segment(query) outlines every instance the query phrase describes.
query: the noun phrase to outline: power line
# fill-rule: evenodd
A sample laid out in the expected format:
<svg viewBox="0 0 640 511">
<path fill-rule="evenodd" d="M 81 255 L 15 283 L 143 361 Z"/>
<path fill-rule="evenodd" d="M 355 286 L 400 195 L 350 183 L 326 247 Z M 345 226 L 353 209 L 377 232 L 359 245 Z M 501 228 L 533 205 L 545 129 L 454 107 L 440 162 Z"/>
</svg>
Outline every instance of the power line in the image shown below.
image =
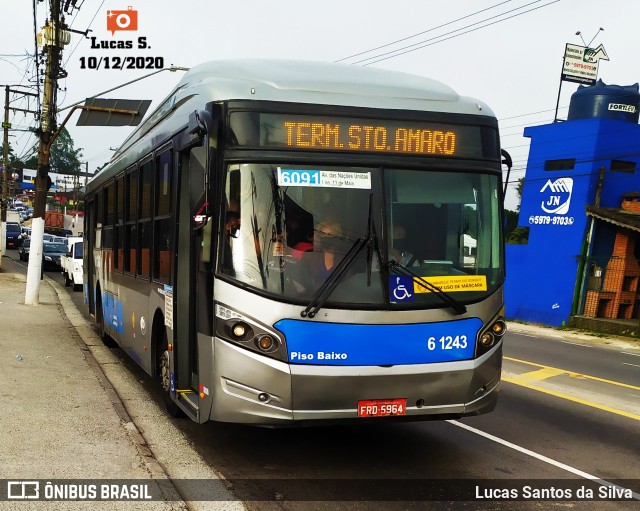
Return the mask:
<svg viewBox="0 0 640 511">
<path fill-rule="evenodd" d="M 103 5 L 105 1 L 106 0 L 102 0 L 95 13 L 88 25 L 87 30 L 88 33 L 90 28 Z M 64 65 L 66 65 L 78 47 L 82 39 L 80 39 L 76 44 L 65 61 Z M 82 5 L 82 4 L 78 7 L 79 10 Z M 73 22 L 74 20 L 75 22 L 75 16 L 74 18 Z"/>
<path fill-rule="evenodd" d="M 371 57 L 363 59 L 359 61 L 353 62 L 353 64 L 361 63 L 373 59 L 387 55 L 393 54 L 409 48 L 415 48 L 398 54 L 403 54 L 412 51 L 456 37 L 472 31 L 472 30 L 458 34 L 455 33 L 460 32 L 465 29 L 499 17 L 505 14 L 519 10 L 529 5 L 539 2 L 543 0 L 536 0 L 528 4 L 515 8 L 479 21 L 437 36 L 400 48 Z M 442 39 L 439 42 L 434 40 L 439 39 L 452 34 L 457 34 L 448 38 Z M 417 46 L 430 41 L 436 41 L 430 44 L 422 46 Z M 365 64 L 363 65 L 368 65 L 378 61 L 377 59 L 376 61 Z M 484 27 L 479 27 L 474 30 L 476 30 Z M 384 61 L 388 59 L 380 59 Z M 397 55 L 392 55 L 390 58 Z"/>
<path fill-rule="evenodd" d="M 507 0 L 486 8 L 475 12 L 426 30 L 413 35 L 402 38 L 397 40 L 377 47 L 336 60 L 335 62 L 341 62 L 348 59 L 366 54 L 398 43 L 438 29 L 458 22 L 467 18 L 472 17 L 480 13 L 487 11 L 504 4 L 513 0 Z"/>
<path fill-rule="evenodd" d="M 543 0 L 535 0 L 535 1 L 516 8 L 471 24 L 466 26 L 429 39 L 387 52 L 386 52 L 351 63 L 354 64 L 364 63 L 365 66 L 393 58 L 408 53 L 467 34 L 528 13 L 551 5 L 561 0 L 554 0 L 548 3 L 495 21 L 472 29 L 461 32 L 463 30 L 499 17 L 509 13 L 517 11 L 533 4 L 538 3 Z M 444 36 L 450 35 L 449 38 Z M 436 41 L 435 39 L 441 39 Z"/>
</svg>

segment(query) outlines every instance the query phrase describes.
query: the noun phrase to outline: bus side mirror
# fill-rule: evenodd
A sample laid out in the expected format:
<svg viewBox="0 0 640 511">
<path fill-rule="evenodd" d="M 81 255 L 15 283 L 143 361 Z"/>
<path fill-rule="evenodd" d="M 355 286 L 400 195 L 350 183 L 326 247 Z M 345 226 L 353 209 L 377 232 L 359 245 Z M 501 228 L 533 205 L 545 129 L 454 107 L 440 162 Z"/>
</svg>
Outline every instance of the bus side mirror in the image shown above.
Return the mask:
<svg viewBox="0 0 640 511">
<path fill-rule="evenodd" d="M 196 135 L 200 138 L 203 138 L 206 134 L 211 132 L 213 123 L 212 116 L 205 110 L 198 111 L 194 111 L 189 114 L 189 122 L 188 120 L 187 134 Z"/>
</svg>

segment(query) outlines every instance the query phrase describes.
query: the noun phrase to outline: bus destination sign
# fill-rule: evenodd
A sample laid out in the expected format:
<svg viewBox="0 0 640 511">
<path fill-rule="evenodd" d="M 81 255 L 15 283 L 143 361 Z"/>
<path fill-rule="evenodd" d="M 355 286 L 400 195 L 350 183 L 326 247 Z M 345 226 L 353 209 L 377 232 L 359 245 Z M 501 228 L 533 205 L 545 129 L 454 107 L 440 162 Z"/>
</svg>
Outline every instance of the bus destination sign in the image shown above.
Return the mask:
<svg viewBox="0 0 640 511">
<path fill-rule="evenodd" d="M 261 140 L 266 145 L 276 144 L 295 149 L 407 153 L 451 156 L 457 154 L 458 132 L 449 126 L 432 126 L 419 123 L 403 123 L 368 119 L 312 117 L 295 115 L 260 114 Z"/>
<path fill-rule="evenodd" d="M 234 112 L 231 116 L 231 128 L 239 145 L 265 148 L 321 151 L 362 152 L 471 158 L 494 157 L 497 150 L 497 132 L 494 128 L 485 126 L 460 125 L 437 122 L 406 121 L 329 116 L 246 112 Z"/>
</svg>

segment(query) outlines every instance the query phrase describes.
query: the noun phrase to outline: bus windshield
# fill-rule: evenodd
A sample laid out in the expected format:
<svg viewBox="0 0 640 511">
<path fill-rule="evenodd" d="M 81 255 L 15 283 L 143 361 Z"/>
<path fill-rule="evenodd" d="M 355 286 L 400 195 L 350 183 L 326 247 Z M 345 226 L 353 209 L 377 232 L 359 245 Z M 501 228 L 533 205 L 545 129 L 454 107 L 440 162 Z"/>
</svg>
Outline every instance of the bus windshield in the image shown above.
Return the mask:
<svg viewBox="0 0 640 511">
<path fill-rule="evenodd" d="M 356 254 L 326 300 L 326 305 L 346 304 L 385 308 L 447 307 L 428 284 L 433 284 L 460 302 L 478 301 L 496 290 L 504 278 L 501 237 L 498 175 L 473 172 L 433 171 L 387 168 L 288 165 L 250 163 L 230 165 L 227 169 L 225 227 L 220 245 L 218 273 L 285 301 L 304 302 L 312 298 L 358 241 L 374 235 L 373 241 Z M 409 273 L 393 270 L 399 266 L 409 269 Z"/>
</svg>

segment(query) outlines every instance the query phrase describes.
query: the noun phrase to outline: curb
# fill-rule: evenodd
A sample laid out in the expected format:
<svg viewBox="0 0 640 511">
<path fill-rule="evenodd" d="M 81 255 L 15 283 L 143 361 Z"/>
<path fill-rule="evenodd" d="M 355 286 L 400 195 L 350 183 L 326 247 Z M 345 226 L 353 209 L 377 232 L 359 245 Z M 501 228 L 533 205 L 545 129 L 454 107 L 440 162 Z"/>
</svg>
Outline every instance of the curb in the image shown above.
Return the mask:
<svg viewBox="0 0 640 511">
<path fill-rule="evenodd" d="M 223 476 L 205 462 L 199 454 L 192 448 L 182 432 L 162 413 L 162 417 L 166 419 L 166 427 L 171 433 L 160 438 L 149 437 L 149 431 L 136 424 L 128 407 L 135 407 L 135 399 L 129 398 L 124 401 L 118 391 L 118 384 L 112 384 L 108 374 L 116 375 L 115 370 L 124 374 L 125 379 L 132 376 L 128 369 L 123 369 L 120 361 L 102 341 L 68 295 L 65 289 L 50 277 L 45 277 L 45 281 L 52 287 L 56 294 L 63 318 L 76 332 L 83 350 L 103 385 L 119 418 L 151 475 L 155 479 L 167 480 L 171 485 L 158 485 L 165 489 L 169 486 L 168 494 L 163 491 L 167 503 L 171 504 L 178 510 L 245 510 L 245 505 L 229 490 L 223 491 L 215 502 L 189 501 L 188 495 L 181 491 L 178 479 L 192 479 L 225 480 Z M 183 449 L 188 446 L 190 460 L 195 460 L 186 471 L 178 460 L 175 467 L 161 461 L 162 457 L 155 451 L 165 449 L 167 444 L 178 444 Z M 114 381 L 123 381 L 121 376 Z"/>
<path fill-rule="evenodd" d="M 640 339 L 629 339 L 624 337 L 599 334 L 594 334 L 584 331 L 558 329 L 537 325 L 514 322 L 507 320 L 507 332 L 511 332 L 520 334 L 545 337 L 577 343 L 582 342 L 591 346 L 610 347 L 640 351 Z"/>
</svg>

